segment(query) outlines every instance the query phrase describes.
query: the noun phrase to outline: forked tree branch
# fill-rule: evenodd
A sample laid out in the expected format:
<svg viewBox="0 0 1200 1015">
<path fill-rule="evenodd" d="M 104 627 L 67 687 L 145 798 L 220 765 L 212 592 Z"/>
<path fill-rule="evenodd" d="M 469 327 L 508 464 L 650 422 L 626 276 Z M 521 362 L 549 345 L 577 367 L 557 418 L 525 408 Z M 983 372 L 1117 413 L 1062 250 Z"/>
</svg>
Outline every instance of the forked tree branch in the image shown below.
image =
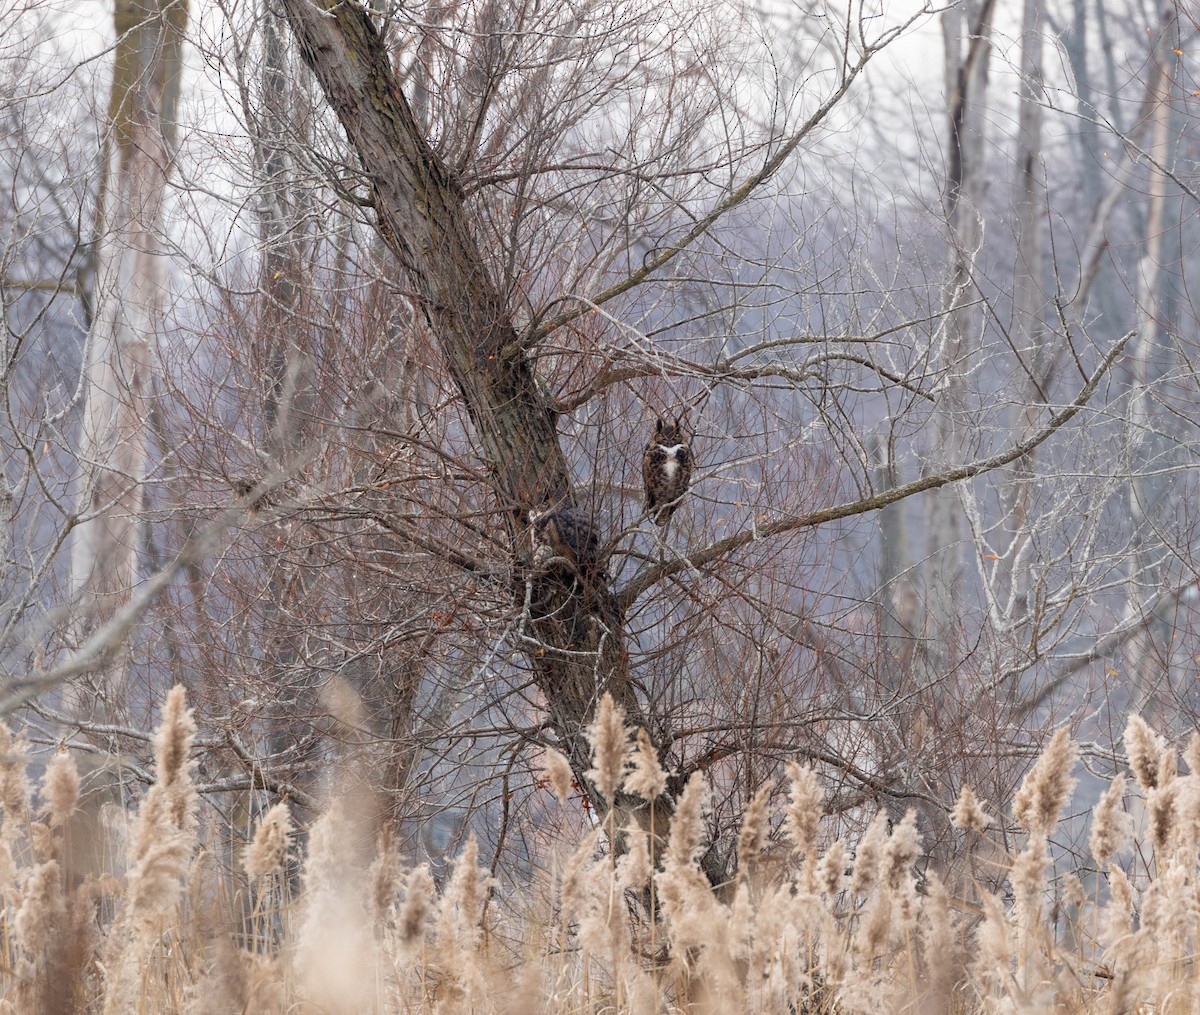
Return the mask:
<svg viewBox="0 0 1200 1015">
<path fill-rule="evenodd" d="M 1115 343 L 1081 389 L 1073 401 L 1052 416 L 1043 427 L 1002 453 L 954 467 L 863 498 L 800 515 L 784 515 L 774 520 L 737 533 L 664 563 L 654 565 L 635 575 L 617 594 L 617 601 L 626 610 L 650 587 L 678 573 L 712 563 L 754 542 L 792 531 L 878 510 L 915 495 L 1001 468 L 1027 454 L 1050 438 L 1084 408 L 1102 380 L 1134 334 L 1131 330 Z"/>
</svg>

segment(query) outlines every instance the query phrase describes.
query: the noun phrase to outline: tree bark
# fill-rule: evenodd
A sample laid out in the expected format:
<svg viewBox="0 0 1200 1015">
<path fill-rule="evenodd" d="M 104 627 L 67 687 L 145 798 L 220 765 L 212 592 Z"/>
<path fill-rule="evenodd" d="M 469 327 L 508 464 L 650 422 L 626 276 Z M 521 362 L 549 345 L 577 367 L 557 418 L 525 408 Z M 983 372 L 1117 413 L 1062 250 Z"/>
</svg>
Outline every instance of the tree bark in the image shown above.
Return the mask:
<svg viewBox="0 0 1200 1015">
<path fill-rule="evenodd" d="M 568 465 L 557 436 L 557 417 L 550 400 L 540 389 L 506 303 L 489 275 L 458 181 L 429 146 L 395 78 L 379 34 L 360 4 L 344 1 L 284 0 L 283 10 L 303 53 L 369 176 L 377 227 L 419 298 L 420 311 L 443 351 L 451 376 L 461 392 L 491 474 L 491 484 L 510 539 L 514 562 L 514 602 L 528 605 L 526 655 L 548 704 L 552 723 L 577 775 L 590 768 L 590 754 L 584 732 L 600 696 L 609 689 L 634 724 L 645 724 L 631 688 L 624 642 L 624 612 L 604 581 L 578 582 L 570 574 L 530 572 L 528 513 L 544 505 L 575 502 Z"/>
<path fill-rule="evenodd" d="M 994 0 L 984 0 L 966 12 L 956 6 L 943 14 L 949 134 L 944 198 L 950 253 L 943 305 L 945 312 L 936 356 L 942 376 L 933 423 L 933 446 L 927 456 L 934 472 L 969 458 L 968 379 L 973 368 L 979 322 L 975 308 L 974 265 L 982 239 L 981 215 L 986 91 L 991 47 L 990 36 Z M 956 490 L 948 485 L 934 492 L 929 524 L 926 641 L 934 666 L 947 665 L 956 645 L 966 534 L 963 511 Z"/>
<path fill-rule="evenodd" d="M 97 277 L 85 368 L 86 397 L 79 445 L 82 479 L 78 508 L 81 519 L 73 534 L 71 570 L 78 611 L 75 639 L 80 642 L 128 602 L 136 577 L 147 453 L 151 383 L 165 281 L 165 258 L 157 246 L 174 139 L 174 117 L 188 9 L 185 0 L 117 0 L 113 14 L 117 38 L 104 158 L 106 164 L 97 209 Z M 81 713 L 109 719 L 125 705 L 126 666 L 123 654 L 89 679 L 75 684 L 73 707 Z"/>
<path fill-rule="evenodd" d="M 1036 430 L 1040 406 L 1048 403 L 1047 390 L 1054 363 L 1045 348 L 1044 230 L 1047 204 L 1041 146 L 1043 89 L 1041 63 L 1042 35 L 1040 0 L 1024 0 L 1014 201 L 1017 231 L 1016 260 L 1013 275 L 1013 319 L 1011 333 L 1018 362 L 1015 370 L 1020 392 L 1014 412 L 1014 429 L 1021 439 Z M 1031 580 L 1032 501 L 1036 488 L 1034 455 L 1015 461 L 1006 497 L 1007 531 L 1013 534 L 1007 545 L 999 547 L 991 598 L 999 615 L 995 619 L 1003 627 L 1024 619 L 1028 615 Z"/>
<path fill-rule="evenodd" d="M 1174 8 L 1164 8 L 1148 88 L 1150 131 L 1147 149 L 1150 161 L 1143 249 L 1138 262 L 1135 309 L 1137 338 L 1132 348 L 1129 437 L 1134 462 L 1159 462 L 1168 454 L 1167 442 L 1156 426 L 1152 389 L 1164 370 L 1162 294 L 1163 282 L 1163 248 L 1167 198 L 1171 184 L 1163 168 L 1170 164 L 1171 91 L 1177 62 L 1171 52 L 1178 29 Z M 1168 567 L 1152 535 L 1160 523 L 1161 504 L 1167 484 L 1155 469 L 1133 469 L 1128 495 L 1134 538 L 1130 583 L 1132 591 L 1128 617 L 1136 617 L 1146 609 L 1145 601 L 1151 598 L 1140 590 L 1155 593 L 1169 584 Z M 1169 695 L 1172 603 L 1151 612 L 1149 621 L 1129 644 L 1126 654 L 1128 670 L 1136 675 L 1139 699 L 1133 706 L 1140 711 L 1148 703 L 1155 709 L 1163 706 L 1162 696 Z"/>
</svg>

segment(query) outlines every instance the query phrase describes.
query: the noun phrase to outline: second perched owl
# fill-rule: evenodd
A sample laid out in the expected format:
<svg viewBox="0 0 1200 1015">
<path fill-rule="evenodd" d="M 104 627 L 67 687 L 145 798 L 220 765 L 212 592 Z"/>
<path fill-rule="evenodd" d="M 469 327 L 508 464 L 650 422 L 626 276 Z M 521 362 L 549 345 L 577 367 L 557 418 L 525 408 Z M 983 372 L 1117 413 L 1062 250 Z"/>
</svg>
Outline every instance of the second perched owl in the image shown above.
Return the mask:
<svg viewBox="0 0 1200 1015">
<path fill-rule="evenodd" d="M 583 511 L 570 507 L 530 514 L 535 550 L 535 562 L 547 556 L 564 558 L 581 576 L 596 569 L 600 550 L 598 536 L 590 518 Z"/>
<path fill-rule="evenodd" d="M 646 508 L 658 526 L 664 526 L 678 506 L 677 502 L 688 490 L 693 464 L 689 437 L 679 420 L 667 425 L 661 417 L 657 419 L 654 435 L 646 446 L 643 457 L 643 474 L 646 498 Z"/>
</svg>

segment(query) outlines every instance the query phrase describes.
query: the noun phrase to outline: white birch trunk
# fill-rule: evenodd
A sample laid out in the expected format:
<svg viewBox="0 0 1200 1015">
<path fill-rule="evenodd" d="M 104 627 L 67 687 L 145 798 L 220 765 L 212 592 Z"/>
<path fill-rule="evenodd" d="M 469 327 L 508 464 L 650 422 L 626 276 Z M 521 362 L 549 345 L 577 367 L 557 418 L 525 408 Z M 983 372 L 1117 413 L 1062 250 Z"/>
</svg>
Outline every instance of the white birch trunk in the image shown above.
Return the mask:
<svg viewBox="0 0 1200 1015">
<path fill-rule="evenodd" d="M 1159 44 L 1155 47 L 1150 90 L 1150 136 L 1147 150 L 1150 157 L 1144 249 L 1138 264 L 1136 284 L 1136 336 L 1132 350 L 1129 422 L 1130 462 L 1134 469 L 1129 488 L 1129 510 L 1133 533 L 1133 547 L 1129 617 L 1137 617 L 1144 609 L 1143 603 L 1160 592 L 1166 577 L 1153 531 L 1156 523 L 1154 508 L 1162 492 L 1162 479 L 1142 472 L 1138 463 L 1157 459 L 1162 442 L 1156 430 L 1150 391 L 1161 368 L 1156 365 L 1162 319 L 1160 301 L 1163 236 L 1169 179 L 1159 167 L 1167 166 L 1170 155 L 1170 94 L 1176 62 L 1168 50 L 1175 32 L 1174 11 L 1168 10 L 1160 27 Z M 1127 651 L 1128 670 L 1136 675 L 1139 698 L 1133 706 L 1140 710 L 1148 700 L 1153 702 L 1169 674 L 1171 627 L 1157 611 L 1138 635 L 1130 641 Z"/>
<path fill-rule="evenodd" d="M 1046 197 L 1041 158 L 1042 84 L 1041 57 L 1042 45 L 1041 0 L 1024 0 L 1020 98 L 1015 158 L 1014 205 L 1018 232 L 1013 277 L 1013 338 L 1019 360 L 1014 375 L 1020 393 L 1014 413 L 1015 438 L 1023 439 L 1036 430 L 1049 397 L 1046 391 L 1054 365 L 1046 353 L 1044 342 L 1046 297 L 1043 285 Z M 1034 452 L 1014 463 L 1012 479 L 1007 493 L 1006 530 L 1012 534 L 1007 546 L 999 546 L 994 601 L 1000 615 L 994 620 L 1007 627 L 1027 616 L 1031 586 L 1032 499 L 1035 491 Z"/>
<path fill-rule="evenodd" d="M 79 523 L 74 531 L 71 552 L 72 584 L 78 611 L 75 634 L 83 636 L 125 604 L 135 583 L 147 456 L 149 403 L 167 266 L 158 242 L 170 160 L 170 137 L 187 5 L 181 0 L 117 0 L 114 12 L 117 40 L 105 151 L 106 163 L 97 212 L 96 287 L 85 362 L 85 401 L 79 447 L 82 480 L 78 501 Z M 124 705 L 126 665 L 121 661 L 94 675 L 88 687 L 75 687 L 74 705 L 85 712 L 112 716 Z"/>
</svg>

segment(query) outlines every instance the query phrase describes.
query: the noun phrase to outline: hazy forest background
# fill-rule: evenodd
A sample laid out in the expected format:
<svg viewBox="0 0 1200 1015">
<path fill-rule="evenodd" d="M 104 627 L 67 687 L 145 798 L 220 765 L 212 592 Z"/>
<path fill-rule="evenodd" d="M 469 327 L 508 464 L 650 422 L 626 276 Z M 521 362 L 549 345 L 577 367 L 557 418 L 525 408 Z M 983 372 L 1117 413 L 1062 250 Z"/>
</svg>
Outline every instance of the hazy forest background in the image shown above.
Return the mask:
<svg viewBox="0 0 1200 1015">
<path fill-rule="evenodd" d="M 442 885 L 471 836 L 499 894 L 537 881 L 556 842 L 579 842 L 608 812 L 664 827 L 695 772 L 710 790 L 699 863 L 712 886 L 738 877 L 746 807 L 795 758 L 814 772 L 825 812 L 821 840 L 855 843 L 881 811 L 897 826 L 911 809 L 922 844 L 911 869 L 1005 896 L 1007 869 L 979 859 L 1019 848 L 1008 802 L 1057 729 L 1077 744 L 1077 807 L 1052 834 L 1054 861 L 1092 871 L 1085 814 L 1129 760 L 1121 737 L 1134 714 L 1179 748 L 1200 721 L 1199 573 L 1200 331 L 1190 284 L 1200 242 L 1200 18 L 1190 4 L 1138 0 L 666 2 L 501 0 L 114 0 L 11 0 L 0 8 L 0 706 L 37 778 L 54 751 L 69 750 L 82 777 L 75 864 L 91 870 L 155 779 L 153 732 L 171 686 L 186 687 L 205 849 L 231 876 L 264 813 L 286 800 L 300 838 L 336 796 L 355 809 L 354 849 L 388 846 Z M 653 803 L 596 788 L 588 729 L 606 690 L 652 745 L 667 776 Z M 641 452 L 658 416 L 687 419 L 696 465 L 691 489 L 665 529 L 643 511 Z M 529 514 L 569 503 L 595 521 L 605 565 L 587 579 L 535 556 Z M 967 853 L 949 815 L 968 785 L 995 819 Z M 576 783 L 560 807 L 545 774 L 551 749 L 566 757 Z"/>
</svg>

